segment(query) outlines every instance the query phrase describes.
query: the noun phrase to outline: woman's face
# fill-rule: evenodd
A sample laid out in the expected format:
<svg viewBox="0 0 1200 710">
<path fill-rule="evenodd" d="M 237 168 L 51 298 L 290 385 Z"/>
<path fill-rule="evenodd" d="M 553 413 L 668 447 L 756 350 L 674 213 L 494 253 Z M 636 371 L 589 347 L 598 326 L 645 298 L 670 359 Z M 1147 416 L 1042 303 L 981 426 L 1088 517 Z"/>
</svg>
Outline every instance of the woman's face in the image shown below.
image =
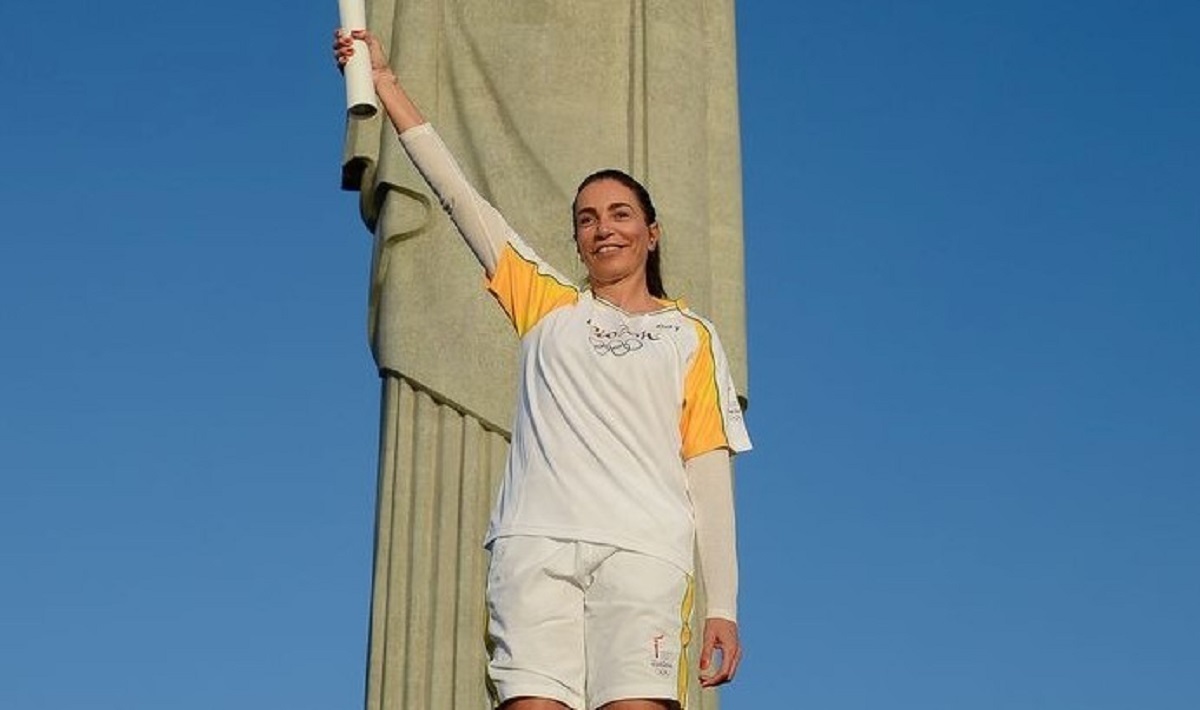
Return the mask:
<svg viewBox="0 0 1200 710">
<path fill-rule="evenodd" d="M 646 217 L 634 192 L 617 180 L 601 179 L 587 185 L 579 192 L 574 205 L 576 246 L 581 259 L 587 269 L 593 288 L 635 278 L 645 282 L 645 270 L 649 252 L 655 248 L 659 237 L 658 224 L 647 224 Z"/>
</svg>

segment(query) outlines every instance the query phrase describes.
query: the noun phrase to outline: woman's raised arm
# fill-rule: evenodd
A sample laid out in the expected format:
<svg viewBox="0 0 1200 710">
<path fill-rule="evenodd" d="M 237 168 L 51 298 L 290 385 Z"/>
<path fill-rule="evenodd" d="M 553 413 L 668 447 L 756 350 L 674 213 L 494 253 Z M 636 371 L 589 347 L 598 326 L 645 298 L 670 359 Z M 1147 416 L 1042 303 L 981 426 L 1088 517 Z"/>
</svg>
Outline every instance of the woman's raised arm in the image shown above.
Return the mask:
<svg viewBox="0 0 1200 710">
<path fill-rule="evenodd" d="M 481 196 L 467 180 L 460 167 L 419 109 L 406 92 L 388 63 L 387 56 L 377 38 L 367 30 L 355 30 L 347 35 L 335 30 L 334 51 L 338 67 L 342 68 L 354 53 L 353 39 L 365 41 L 370 51 L 372 75 L 376 92 L 410 159 L 433 191 L 489 277 L 493 275 L 505 244 L 518 238 L 499 212 Z"/>
</svg>

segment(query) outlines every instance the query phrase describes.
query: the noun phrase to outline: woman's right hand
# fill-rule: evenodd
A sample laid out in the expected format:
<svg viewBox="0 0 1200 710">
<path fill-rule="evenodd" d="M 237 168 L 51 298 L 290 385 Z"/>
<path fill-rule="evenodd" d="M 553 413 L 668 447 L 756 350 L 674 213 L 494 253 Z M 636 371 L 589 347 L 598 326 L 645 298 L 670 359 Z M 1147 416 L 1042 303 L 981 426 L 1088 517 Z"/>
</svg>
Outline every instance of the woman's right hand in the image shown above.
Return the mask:
<svg viewBox="0 0 1200 710">
<path fill-rule="evenodd" d="M 333 46 L 335 61 L 340 71 L 344 71 L 345 66 L 354 54 L 354 40 L 360 40 L 366 43 L 370 54 L 372 77 L 377 85 L 381 79 L 395 82 L 395 77 L 388 63 L 388 59 L 378 39 L 366 29 L 356 30 L 346 33 L 338 28 L 334 33 L 334 41 Z"/>
<path fill-rule="evenodd" d="M 340 71 L 344 71 L 346 65 L 355 52 L 354 41 L 359 40 L 365 42 L 369 51 L 372 77 L 375 90 L 389 119 L 398 133 L 424 123 L 425 119 L 419 109 L 406 93 L 388 63 L 387 55 L 379 41 L 373 34 L 364 29 L 346 33 L 339 29 L 334 32 L 333 48 L 335 61 Z"/>
</svg>

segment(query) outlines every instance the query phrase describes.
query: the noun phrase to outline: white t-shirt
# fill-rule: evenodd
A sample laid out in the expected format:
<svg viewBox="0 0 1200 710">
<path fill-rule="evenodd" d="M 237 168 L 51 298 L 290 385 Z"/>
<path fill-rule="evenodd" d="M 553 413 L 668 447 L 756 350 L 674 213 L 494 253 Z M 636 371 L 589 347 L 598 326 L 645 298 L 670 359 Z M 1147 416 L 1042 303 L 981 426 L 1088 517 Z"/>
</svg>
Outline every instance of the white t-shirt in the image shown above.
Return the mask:
<svg viewBox="0 0 1200 710">
<path fill-rule="evenodd" d="M 607 544 L 655 555 L 692 572 L 693 521 L 683 462 L 691 457 L 722 447 L 739 453 L 751 447 L 723 351 L 712 325 L 678 302 L 664 301 L 661 310 L 632 315 L 570 284 L 536 256 L 515 234 L 501 253 L 489 287 L 521 336 L 520 377 L 509 459 L 486 541 L 507 535 L 535 535 Z"/>
<path fill-rule="evenodd" d="M 662 301 L 662 309 L 646 314 L 630 314 L 576 287 L 540 259 L 496 211 L 471 186 L 431 126 L 424 124 L 401 133 L 400 140 L 475 254 L 493 276 L 488 285 L 521 337 L 519 385 L 509 458 L 484 544 L 508 535 L 533 535 L 608 544 L 660 557 L 692 573 L 694 525 L 684 466 L 685 460 L 720 447 L 737 453 L 751 448 L 727 362 L 713 326 L 677 301 Z"/>
</svg>

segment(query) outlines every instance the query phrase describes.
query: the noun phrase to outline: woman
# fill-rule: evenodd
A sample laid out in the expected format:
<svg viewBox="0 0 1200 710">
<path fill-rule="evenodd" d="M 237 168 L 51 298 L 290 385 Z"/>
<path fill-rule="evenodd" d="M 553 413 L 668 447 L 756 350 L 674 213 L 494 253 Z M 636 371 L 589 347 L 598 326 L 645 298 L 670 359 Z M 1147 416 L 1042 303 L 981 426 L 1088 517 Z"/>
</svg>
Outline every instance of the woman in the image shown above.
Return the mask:
<svg viewBox="0 0 1200 710">
<path fill-rule="evenodd" d="M 353 55 L 352 38 L 368 43 L 376 92 L 404 147 L 485 269 L 489 288 L 522 338 L 518 403 L 507 467 L 485 542 L 491 553 L 488 575 L 489 678 L 504 709 L 577 708 L 620 710 L 681 707 L 685 697 L 694 540 L 709 595 L 700 661 L 702 686 L 716 686 L 733 678 L 741 656 L 736 623 L 737 566 L 734 540 L 730 453 L 750 448 L 724 355 L 711 324 L 665 296 L 658 262 L 661 231 L 650 195 L 635 179 L 615 169 L 598 172 L 582 181 L 572 207 L 576 248 L 588 274 L 587 288 L 580 290 L 544 263 L 467 181 L 443 143 L 399 84 L 377 39 L 364 30 L 345 36 L 335 32 L 334 53 L 340 67 Z"/>
</svg>

